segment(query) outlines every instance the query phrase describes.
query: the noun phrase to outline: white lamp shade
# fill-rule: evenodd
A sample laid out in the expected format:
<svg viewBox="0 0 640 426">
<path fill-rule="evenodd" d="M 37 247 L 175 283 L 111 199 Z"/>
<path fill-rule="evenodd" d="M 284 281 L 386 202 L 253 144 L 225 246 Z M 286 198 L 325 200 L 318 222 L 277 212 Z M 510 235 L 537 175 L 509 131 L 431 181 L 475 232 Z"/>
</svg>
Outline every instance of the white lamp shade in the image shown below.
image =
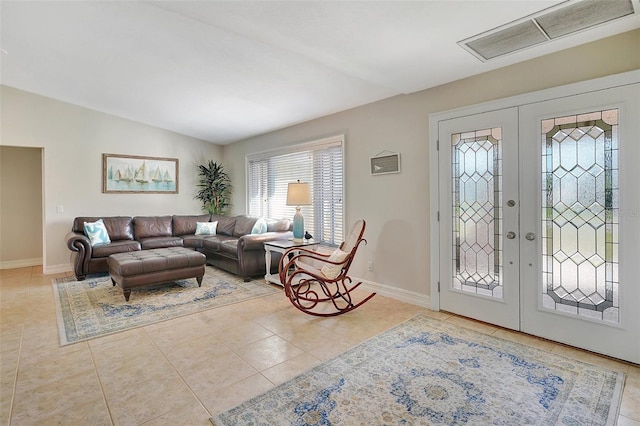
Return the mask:
<svg viewBox="0 0 640 426">
<path fill-rule="evenodd" d="M 299 182 L 288 184 L 287 199 L 286 204 L 296 206 L 307 205 L 311 205 L 312 203 L 309 183 L 303 183 Z"/>
</svg>

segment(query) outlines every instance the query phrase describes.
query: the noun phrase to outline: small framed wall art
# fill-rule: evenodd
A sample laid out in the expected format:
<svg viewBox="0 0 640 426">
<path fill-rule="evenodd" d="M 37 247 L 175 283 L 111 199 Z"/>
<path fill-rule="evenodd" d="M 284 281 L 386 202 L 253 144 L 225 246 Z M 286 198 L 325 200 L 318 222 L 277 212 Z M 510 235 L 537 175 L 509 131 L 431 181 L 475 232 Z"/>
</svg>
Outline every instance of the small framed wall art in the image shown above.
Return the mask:
<svg viewBox="0 0 640 426">
<path fill-rule="evenodd" d="M 377 175 L 395 173 L 400 173 L 400 154 L 387 151 L 383 151 L 375 156 L 370 158 L 370 171 L 371 175 Z"/>
<path fill-rule="evenodd" d="M 103 154 L 103 193 L 163 193 L 174 194 L 178 193 L 179 183 L 179 159 L 154 157 L 111 154 Z"/>
</svg>

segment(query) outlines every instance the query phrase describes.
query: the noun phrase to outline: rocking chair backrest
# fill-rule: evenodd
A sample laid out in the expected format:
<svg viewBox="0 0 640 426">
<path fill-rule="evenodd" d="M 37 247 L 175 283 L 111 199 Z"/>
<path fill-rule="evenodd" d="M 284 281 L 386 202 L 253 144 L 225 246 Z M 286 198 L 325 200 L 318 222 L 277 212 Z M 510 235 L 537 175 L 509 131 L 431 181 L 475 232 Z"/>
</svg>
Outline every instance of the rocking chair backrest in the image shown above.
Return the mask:
<svg viewBox="0 0 640 426">
<path fill-rule="evenodd" d="M 340 246 L 340 250 L 350 254 L 357 245 L 362 238 L 366 225 L 364 220 L 360 219 L 355 222 L 352 228 L 350 233 L 345 240 Z"/>
</svg>

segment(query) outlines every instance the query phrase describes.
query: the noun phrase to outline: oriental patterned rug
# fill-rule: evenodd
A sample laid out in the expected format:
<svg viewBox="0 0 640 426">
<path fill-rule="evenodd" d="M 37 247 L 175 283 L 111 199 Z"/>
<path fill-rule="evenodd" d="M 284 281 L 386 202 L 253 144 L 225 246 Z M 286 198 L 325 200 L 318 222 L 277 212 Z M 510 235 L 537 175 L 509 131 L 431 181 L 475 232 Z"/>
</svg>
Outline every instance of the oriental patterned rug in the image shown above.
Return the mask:
<svg viewBox="0 0 640 426">
<path fill-rule="evenodd" d="M 118 286 L 113 286 L 109 275 L 88 278 L 83 281 L 75 281 L 73 277 L 59 278 L 52 281 L 56 306 L 59 334 L 61 346 L 87 340 L 162 321 L 281 292 L 277 287 L 266 284 L 262 281 L 244 282 L 242 278 L 207 265 L 201 288 L 194 279 L 178 280 L 174 282 L 133 289 L 129 302 L 125 301 L 122 291 Z"/>
<path fill-rule="evenodd" d="M 213 425 L 419 425 L 612 425 L 616 423 L 624 382 L 624 373 L 588 364 L 435 320 L 420 315 L 367 341 L 351 350 L 271 390 L 211 419 Z"/>
</svg>

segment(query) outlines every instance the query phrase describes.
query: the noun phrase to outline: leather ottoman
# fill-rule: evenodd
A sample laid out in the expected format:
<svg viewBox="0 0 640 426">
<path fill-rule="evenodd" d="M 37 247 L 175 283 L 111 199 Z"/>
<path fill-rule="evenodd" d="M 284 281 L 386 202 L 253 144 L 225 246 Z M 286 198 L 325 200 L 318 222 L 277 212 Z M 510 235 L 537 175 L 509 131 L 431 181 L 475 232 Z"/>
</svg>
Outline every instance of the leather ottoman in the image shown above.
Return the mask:
<svg viewBox="0 0 640 426">
<path fill-rule="evenodd" d="M 109 272 L 114 286 L 119 285 L 122 289 L 125 300 L 128 302 L 132 288 L 190 278 L 195 278 L 200 288 L 205 271 L 206 256 L 199 252 L 183 247 L 163 248 L 113 254 L 108 259 Z"/>
</svg>

